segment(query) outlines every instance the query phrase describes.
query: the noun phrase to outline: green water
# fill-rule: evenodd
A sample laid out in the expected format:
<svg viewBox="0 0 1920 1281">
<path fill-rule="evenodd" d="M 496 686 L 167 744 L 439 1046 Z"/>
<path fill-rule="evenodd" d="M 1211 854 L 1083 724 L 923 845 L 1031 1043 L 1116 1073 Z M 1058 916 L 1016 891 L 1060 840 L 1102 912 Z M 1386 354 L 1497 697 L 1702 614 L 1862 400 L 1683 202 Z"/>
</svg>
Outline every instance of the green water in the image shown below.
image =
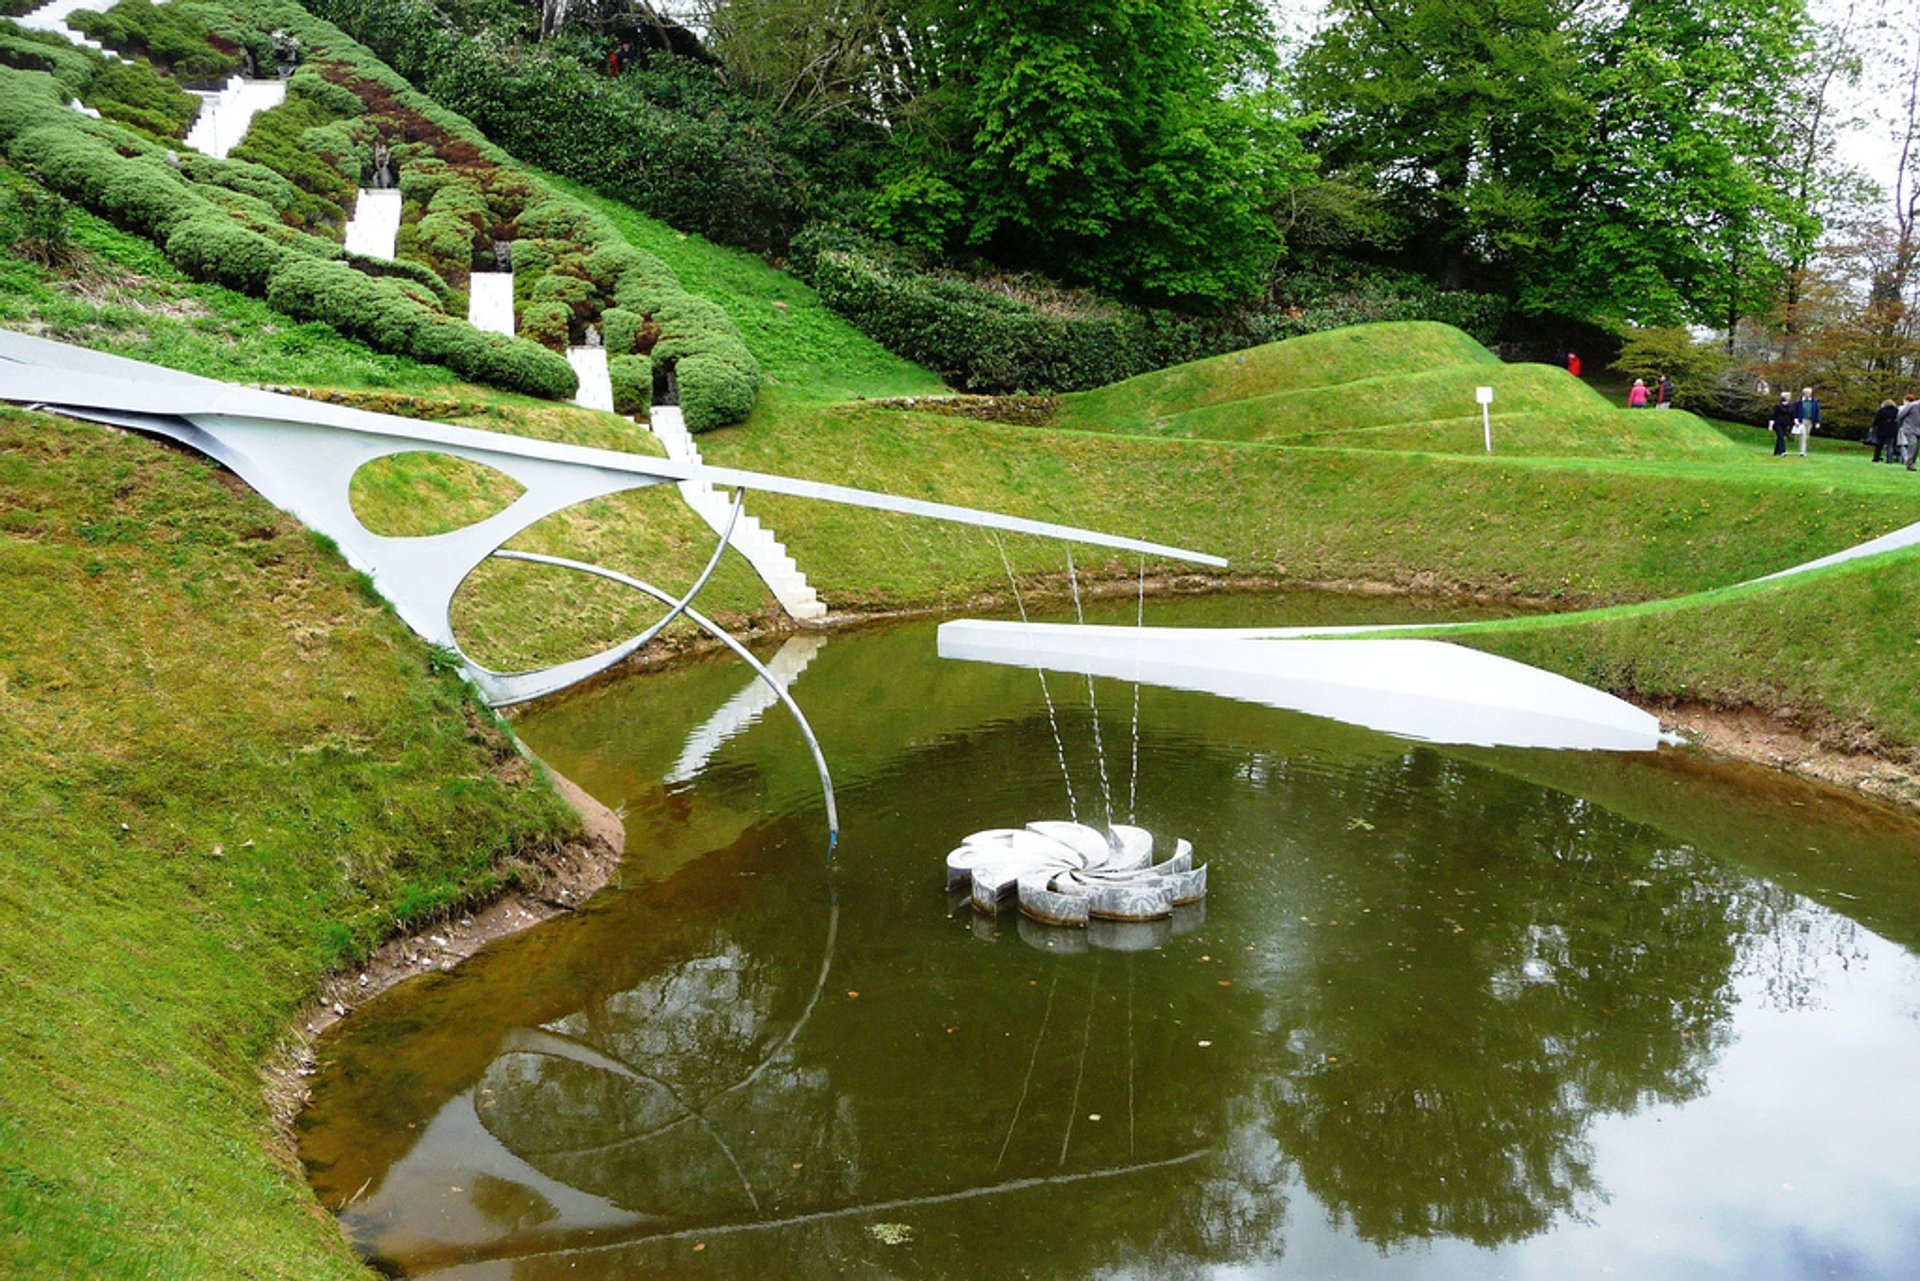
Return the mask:
<svg viewBox="0 0 1920 1281">
<path fill-rule="evenodd" d="M 1169 925 L 1089 935 L 981 919 L 942 890 L 942 856 L 971 830 L 1068 815 L 1055 741 L 1035 673 L 936 660 L 930 624 L 829 640 L 793 684 L 834 766 L 844 837 L 829 868 L 817 782 L 799 735 L 778 708 L 725 742 L 695 731 L 748 683 L 741 667 L 710 662 L 609 685 L 522 718 L 526 741 L 627 819 L 623 882 L 590 907 L 357 1010 L 327 1041 L 302 1144 L 314 1186 L 360 1250 L 385 1270 L 438 1277 L 1549 1277 L 1754 1278 L 1920 1276 L 1920 903 L 1920 824 L 1879 807 L 1758 771 L 1669 751 L 1641 756 L 1433 749 L 1266 708 L 1145 689 L 1135 742 L 1132 687 L 1095 684 L 1108 784 L 1101 786 L 1085 680 L 1052 678 L 1080 817 L 1134 816 L 1166 845 L 1184 835 L 1213 870 L 1209 900 Z M 1150 603 L 1149 622 L 1264 624 L 1354 616 L 1352 600 Z"/>
</svg>

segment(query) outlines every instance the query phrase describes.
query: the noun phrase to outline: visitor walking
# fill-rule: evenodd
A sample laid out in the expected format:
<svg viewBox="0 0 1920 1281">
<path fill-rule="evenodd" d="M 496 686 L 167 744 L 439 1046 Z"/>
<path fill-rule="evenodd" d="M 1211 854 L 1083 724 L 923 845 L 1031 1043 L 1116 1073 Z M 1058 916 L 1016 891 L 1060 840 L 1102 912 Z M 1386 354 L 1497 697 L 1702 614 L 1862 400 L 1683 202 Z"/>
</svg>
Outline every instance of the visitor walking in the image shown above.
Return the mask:
<svg viewBox="0 0 1920 1281">
<path fill-rule="evenodd" d="M 1897 436 L 1899 457 L 1909 471 L 1914 471 L 1916 466 L 1916 454 L 1920 452 L 1920 399 L 1916 399 L 1914 392 L 1909 390 L 1897 417 Z"/>
<path fill-rule="evenodd" d="M 1779 401 L 1773 408 L 1769 422 L 1775 437 L 1774 457 L 1785 456 L 1787 439 L 1794 426 L 1796 408 L 1789 393 L 1781 392 Z"/>
<path fill-rule="evenodd" d="M 1884 400 L 1876 413 L 1868 438 L 1873 447 L 1872 463 L 1894 463 L 1898 455 L 1896 446 L 1899 409 L 1891 398 Z"/>
<path fill-rule="evenodd" d="M 1569 373 L 1578 379 L 1582 375 L 1582 364 L 1577 352 L 1569 350 L 1566 355 L 1566 367 Z"/>
<path fill-rule="evenodd" d="M 1799 455 L 1805 458 L 1808 448 L 1808 443 L 1812 430 L 1821 423 L 1821 413 L 1819 401 L 1815 398 L 1811 388 L 1807 387 L 1802 390 L 1801 397 L 1796 406 L 1795 432 L 1799 437 Z"/>
<path fill-rule="evenodd" d="M 1644 409 L 1648 407 L 1648 390 L 1643 379 L 1636 378 L 1628 395 L 1627 405 L 1629 409 Z"/>
<path fill-rule="evenodd" d="M 1663 410 L 1671 408 L 1674 395 L 1674 385 L 1666 372 L 1661 372 L 1656 387 L 1656 407 Z"/>
</svg>

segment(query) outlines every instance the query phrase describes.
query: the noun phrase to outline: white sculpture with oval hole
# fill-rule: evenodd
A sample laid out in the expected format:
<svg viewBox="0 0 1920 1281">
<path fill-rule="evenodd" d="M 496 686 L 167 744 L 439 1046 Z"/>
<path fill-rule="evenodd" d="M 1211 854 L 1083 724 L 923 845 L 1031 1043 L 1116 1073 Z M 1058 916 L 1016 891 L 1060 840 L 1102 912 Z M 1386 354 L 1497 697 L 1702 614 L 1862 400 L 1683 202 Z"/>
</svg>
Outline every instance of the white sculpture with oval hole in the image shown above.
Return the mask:
<svg viewBox="0 0 1920 1281">
<path fill-rule="evenodd" d="M 1022 915 L 1047 924 L 1085 927 L 1090 920 L 1147 921 L 1170 917 L 1175 907 L 1198 902 L 1207 893 L 1207 867 L 1193 867 L 1191 844 L 1178 838 L 1172 858 L 1153 865 L 1153 836 L 1143 828 L 1116 823 L 1105 832 L 1074 821 L 1036 821 L 1023 828 L 989 829 L 971 834 L 947 856 L 947 886 L 951 890 L 970 883 L 972 904 L 977 911 L 997 915 L 1004 900 L 1013 897 Z"/>
</svg>

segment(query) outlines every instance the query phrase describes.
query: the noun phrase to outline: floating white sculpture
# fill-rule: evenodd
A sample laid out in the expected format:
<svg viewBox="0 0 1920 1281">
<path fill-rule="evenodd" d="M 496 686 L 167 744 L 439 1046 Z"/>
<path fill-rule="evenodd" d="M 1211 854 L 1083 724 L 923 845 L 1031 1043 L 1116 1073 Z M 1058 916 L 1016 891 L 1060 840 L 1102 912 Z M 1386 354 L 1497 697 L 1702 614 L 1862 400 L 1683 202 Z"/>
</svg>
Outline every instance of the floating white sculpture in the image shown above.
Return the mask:
<svg viewBox="0 0 1920 1281">
<path fill-rule="evenodd" d="M 989 915 L 997 914 L 1004 899 L 1013 897 L 1023 915 L 1046 924 L 1085 927 L 1091 920 L 1144 921 L 1168 918 L 1176 907 L 1197 902 L 1207 893 L 1207 867 L 1193 867 L 1191 845 L 1179 838 L 1171 859 L 1152 865 L 1153 837 L 1146 829 L 1117 823 L 1104 832 L 1078 822 L 1038 821 L 1019 829 L 990 829 L 970 834 L 947 858 L 947 886 L 951 890 L 970 883 L 973 908 Z"/>
</svg>

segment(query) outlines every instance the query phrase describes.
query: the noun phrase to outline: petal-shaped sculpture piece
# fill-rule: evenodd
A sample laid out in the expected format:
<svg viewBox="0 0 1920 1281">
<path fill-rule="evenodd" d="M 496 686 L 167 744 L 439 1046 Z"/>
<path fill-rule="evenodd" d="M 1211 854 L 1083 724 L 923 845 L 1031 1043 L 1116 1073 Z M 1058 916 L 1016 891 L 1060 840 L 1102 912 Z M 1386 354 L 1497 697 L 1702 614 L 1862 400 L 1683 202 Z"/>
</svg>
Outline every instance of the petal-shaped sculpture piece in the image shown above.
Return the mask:
<svg viewBox="0 0 1920 1281">
<path fill-rule="evenodd" d="M 1207 868 L 1193 868 L 1191 843 L 1177 838 L 1173 858 L 1151 866 L 1154 839 L 1146 829 L 1116 824 L 1104 832 L 1076 821 L 1038 820 L 1021 829 L 988 829 L 970 835 L 947 856 L 947 889 L 970 884 L 970 901 L 982 918 L 997 915 L 1003 902 L 1012 894 L 1024 918 L 1042 925 L 1088 927 L 1092 921 L 1125 922 L 1166 921 L 1177 907 L 1200 902 L 1207 890 Z M 1126 935 L 1126 946 L 1145 936 Z"/>
</svg>

